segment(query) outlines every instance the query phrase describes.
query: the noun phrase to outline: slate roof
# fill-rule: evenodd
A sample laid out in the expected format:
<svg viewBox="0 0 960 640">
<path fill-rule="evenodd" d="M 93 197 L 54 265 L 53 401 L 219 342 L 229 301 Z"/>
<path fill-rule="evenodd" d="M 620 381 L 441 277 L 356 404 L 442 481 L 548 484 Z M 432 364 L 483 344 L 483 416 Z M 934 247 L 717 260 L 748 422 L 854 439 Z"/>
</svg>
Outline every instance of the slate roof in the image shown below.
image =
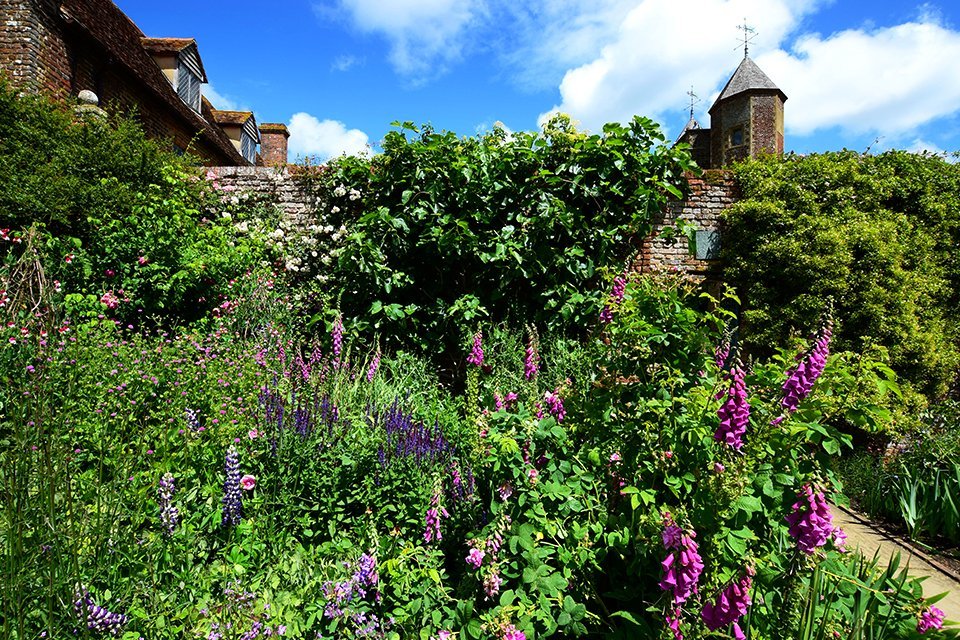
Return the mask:
<svg viewBox="0 0 960 640">
<path fill-rule="evenodd" d="M 787 97 L 757 65 L 750 57 L 745 56 L 743 60 L 727 83 L 710 110 L 712 112 L 717 106 L 722 101 L 747 91 L 773 91 L 778 92 L 782 100 L 786 101 Z"/>
<path fill-rule="evenodd" d="M 180 97 L 143 45 L 142 40 L 145 36 L 132 20 L 127 16 L 110 0 L 63 0 L 60 6 L 61 14 L 69 25 L 78 29 L 101 46 L 114 62 L 124 67 L 144 84 L 155 97 L 165 103 L 176 116 L 186 123 L 191 130 L 199 132 L 204 139 L 235 165 L 245 165 L 249 164 L 237 150 L 225 132 L 189 107 Z"/>
</svg>

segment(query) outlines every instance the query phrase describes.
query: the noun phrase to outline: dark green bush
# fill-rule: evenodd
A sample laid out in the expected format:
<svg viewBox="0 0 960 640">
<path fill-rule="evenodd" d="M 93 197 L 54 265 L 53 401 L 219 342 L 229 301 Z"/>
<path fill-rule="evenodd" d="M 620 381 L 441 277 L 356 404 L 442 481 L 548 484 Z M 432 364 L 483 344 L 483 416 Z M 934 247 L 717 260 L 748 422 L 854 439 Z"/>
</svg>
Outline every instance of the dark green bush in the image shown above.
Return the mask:
<svg viewBox="0 0 960 640">
<path fill-rule="evenodd" d="M 342 230 L 342 239 L 330 255 L 335 273 L 323 288 L 349 318 L 367 318 L 361 328 L 379 330 L 387 344 L 411 344 L 428 351 L 451 354 L 459 348 L 463 327 L 480 321 L 507 321 L 518 327 L 528 322 L 578 336 L 594 324 L 605 297 L 601 277 L 605 270 L 621 270 L 635 234 L 644 234 L 669 193 L 676 195 L 690 161 L 685 151 L 664 146 L 664 137 L 652 121 L 638 117 L 628 126 L 608 124 L 600 136 L 576 132 L 567 119 L 557 118 L 540 133 L 507 133 L 500 128 L 482 136 L 465 138 L 406 123 L 385 137 L 382 153 L 369 159 L 349 158 L 335 161 L 323 170 L 305 173 L 317 191 L 319 218 Z"/>
<path fill-rule="evenodd" d="M 39 229 L 46 276 L 67 294 L 68 312 L 75 316 L 107 314 L 127 324 L 145 317 L 162 317 L 174 321 L 194 319 L 222 302 L 228 282 L 262 260 L 262 245 L 236 232 L 231 219 L 223 215 L 228 206 L 219 194 L 197 177 L 197 169 L 158 142 L 148 140 L 134 119 L 120 118 L 109 121 L 89 115 L 75 123 L 73 113 L 42 98 L 16 95 L 9 87 L 0 85 L 0 227 L 13 237 L 23 237 L 29 227 Z M 4 242 L 0 250 L 6 254 L 12 246 Z"/>
<path fill-rule="evenodd" d="M 735 170 L 744 196 L 727 214 L 724 241 L 725 275 L 744 301 L 743 336 L 752 351 L 767 354 L 791 335 L 810 325 L 832 297 L 840 322 L 836 340 L 840 349 L 862 350 L 873 344 L 888 348 L 892 365 L 904 383 L 932 399 L 943 396 L 956 376 L 960 357 L 956 312 L 960 292 L 960 270 L 956 248 L 960 238 L 960 168 L 934 156 L 892 152 L 873 157 L 846 151 L 800 157 L 771 158 L 739 165 Z"/>
</svg>

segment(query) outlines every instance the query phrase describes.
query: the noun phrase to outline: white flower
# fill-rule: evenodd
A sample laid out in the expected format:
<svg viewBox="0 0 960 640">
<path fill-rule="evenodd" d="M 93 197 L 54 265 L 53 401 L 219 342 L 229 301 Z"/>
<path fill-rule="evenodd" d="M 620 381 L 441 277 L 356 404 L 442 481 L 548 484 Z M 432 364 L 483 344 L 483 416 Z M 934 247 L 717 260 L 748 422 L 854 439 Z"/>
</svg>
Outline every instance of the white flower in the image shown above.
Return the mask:
<svg viewBox="0 0 960 640">
<path fill-rule="evenodd" d="M 331 256 L 327 254 L 326 254 L 322 256 L 321 261 L 324 265 L 325 265 L 329 264 L 331 260 Z"/>
<path fill-rule="evenodd" d="M 223 212 L 221 215 L 222 218 L 228 220 L 232 220 L 232 215 L 228 212 Z"/>
<path fill-rule="evenodd" d="M 315 258 L 318 256 L 318 255 L 317 251 L 314 250 L 310 252 L 310 255 Z"/>
<path fill-rule="evenodd" d="M 361 194 L 358 190 L 354 189 L 351 189 L 349 193 L 349 200 L 354 201 L 360 198 Z"/>
<path fill-rule="evenodd" d="M 341 184 L 337 187 L 336 187 L 334 191 L 334 195 L 337 197 L 343 197 L 347 192 L 345 186 Z"/>
<path fill-rule="evenodd" d="M 335 214 L 339 213 L 341 209 L 337 206 L 333 206 L 330 213 Z"/>
</svg>

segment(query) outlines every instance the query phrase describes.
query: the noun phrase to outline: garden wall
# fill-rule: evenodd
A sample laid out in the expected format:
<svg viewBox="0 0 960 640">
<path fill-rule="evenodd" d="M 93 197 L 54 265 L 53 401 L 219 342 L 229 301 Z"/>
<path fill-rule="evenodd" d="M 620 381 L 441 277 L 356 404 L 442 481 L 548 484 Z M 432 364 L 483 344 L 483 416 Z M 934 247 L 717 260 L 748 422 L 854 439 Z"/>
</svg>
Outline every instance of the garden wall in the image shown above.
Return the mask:
<svg viewBox="0 0 960 640">
<path fill-rule="evenodd" d="M 670 202 L 662 215 L 654 221 L 653 233 L 640 243 L 639 259 L 635 266 L 640 272 L 661 271 L 683 272 L 698 279 L 714 279 L 719 272 L 719 262 L 716 258 L 719 250 L 720 216 L 739 197 L 732 172 L 719 170 L 707 170 L 700 178 L 690 174 L 686 176 L 689 186 L 687 199 Z M 288 168 L 256 167 L 212 167 L 221 186 L 247 190 L 274 199 L 283 212 L 298 222 L 305 223 L 315 209 L 315 199 Z M 698 255 L 691 254 L 686 236 L 667 238 L 661 236 L 663 230 L 676 224 L 679 219 L 694 223 L 697 228 Z"/>
<path fill-rule="evenodd" d="M 653 232 L 640 242 L 640 253 L 636 269 L 642 272 L 659 271 L 683 272 L 698 279 L 713 279 L 718 276 L 721 229 L 720 215 L 738 199 L 738 192 L 732 172 L 720 170 L 706 170 L 700 178 L 688 173 L 686 177 L 689 186 L 687 199 L 670 201 L 661 217 L 653 221 Z M 686 236 L 667 237 L 663 233 L 666 228 L 673 227 L 680 220 L 694 223 L 696 227 L 696 252 L 692 254 Z"/>
<path fill-rule="evenodd" d="M 284 213 L 297 222 L 307 224 L 309 218 L 315 210 L 315 198 L 291 172 L 289 167 L 226 166 L 209 168 L 217 177 L 217 181 L 221 187 L 232 187 L 238 190 L 252 191 L 260 196 L 273 199 Z"/>
</svg>

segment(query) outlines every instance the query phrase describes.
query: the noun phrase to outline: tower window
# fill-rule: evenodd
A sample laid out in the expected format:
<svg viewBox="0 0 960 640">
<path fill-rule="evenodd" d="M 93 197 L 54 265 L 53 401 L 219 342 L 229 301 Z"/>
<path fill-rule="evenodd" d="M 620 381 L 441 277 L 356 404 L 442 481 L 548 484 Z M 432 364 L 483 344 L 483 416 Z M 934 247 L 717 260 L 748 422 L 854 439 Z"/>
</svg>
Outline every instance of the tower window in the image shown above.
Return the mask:
<svg viewBox="0 0 960 640">
<path fill-rule="evenodd" d="M 737 127 L 731 131 L 730 138 L 730 146 L 739 146 L 744 144 L 744 133 L 742 127 Z"/>
</svg>

